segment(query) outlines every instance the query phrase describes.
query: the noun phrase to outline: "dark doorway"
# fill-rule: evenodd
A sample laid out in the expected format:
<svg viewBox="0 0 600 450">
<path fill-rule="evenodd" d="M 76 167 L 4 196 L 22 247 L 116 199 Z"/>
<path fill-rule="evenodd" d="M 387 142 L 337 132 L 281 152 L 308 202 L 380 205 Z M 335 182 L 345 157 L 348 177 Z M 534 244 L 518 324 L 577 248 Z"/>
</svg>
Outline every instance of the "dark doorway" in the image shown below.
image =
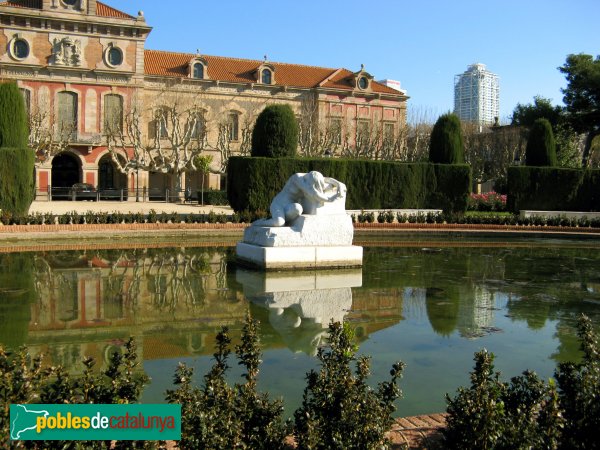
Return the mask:
<svg viewBox="0 0 600 450">
<path fill-rule="evenodd" d="M 81 167 L 78 159 L 68 153 L 61 153 L 53 158 L 52 164 L 51 181 L 53 199 L 69 199 L 69 191 L 72 185 L 81 181 Z"/>
<path fill-rule="evenodd" d="M 98 191 L 100 191 L 100 197 L 104 200 L 117 200 L 127 198 L 127 176 L 119 171 L 109 155 L 106 155 L 100 159 L 98 170 Z"/>
<path fill-rule="evenodd" d="M 119 171 L 110 156 L 104 156 L 99 163 L 99 174 L 98 189 L 125 189 L 127 186 L 127 176 Z"/>
</svg>

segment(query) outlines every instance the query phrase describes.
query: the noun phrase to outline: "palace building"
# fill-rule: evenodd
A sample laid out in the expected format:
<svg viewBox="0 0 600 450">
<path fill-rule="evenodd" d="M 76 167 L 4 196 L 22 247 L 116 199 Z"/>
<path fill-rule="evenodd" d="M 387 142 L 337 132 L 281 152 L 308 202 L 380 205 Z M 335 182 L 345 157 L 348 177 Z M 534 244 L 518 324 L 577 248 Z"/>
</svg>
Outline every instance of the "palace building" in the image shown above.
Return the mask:
<svg viewBox="0 0 600 450">
<path fill-rule="evenodd" d="M 201 187 L 219 189 L 229 155 L 248 154 L 252 126 L 256 117 L 265 106 L 274 103 L 287 103 L 293 108 L 301 124 L 300 155 L 342 154 L 343 143 L 356 142 L 361 132 L 369 128 L 381 130 L 381 135 L 393 136 L 406 121 L 406 93 L 378 82 L 362 67 L 356 71 L 340 68 L 328 68 L 255 60 L 151 50 L 145 48 L 145 41 L 152 29 L 141 11 L 136 15 L 130 15 L 95 0 L 13 0 L 0 3 L 0 81 L 16 80 L 23 94 L 30 117 L 31 145 L 37 155 L 36 180 L 39 198 L 61 197 L 76 183 L 88 183 L 98 190 L 133 197 L 135 193 L 158 197 L 188 190 L 195 192 Z M 210 171 L 200 170 L 197 155 L 209 157 Z"/>
</svg>

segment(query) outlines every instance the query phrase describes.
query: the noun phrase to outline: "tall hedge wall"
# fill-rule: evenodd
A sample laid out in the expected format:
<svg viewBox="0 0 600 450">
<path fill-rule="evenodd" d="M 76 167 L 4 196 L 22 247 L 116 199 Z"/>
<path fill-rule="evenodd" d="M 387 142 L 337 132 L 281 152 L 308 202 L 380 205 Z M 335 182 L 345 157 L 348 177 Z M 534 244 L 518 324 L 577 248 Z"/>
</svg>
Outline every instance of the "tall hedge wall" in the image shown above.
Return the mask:
<svg viewBox="0 0 600 450">
<path fill-rule="evenodd" d="M 403 163 L 356 160 L 328 159 L 260 158 L 234 157 L 229 160 L 227 179 L 228 183 L 228 199 L 231 206 L 235 211 L 249 210 L 253 211 L 260 210 L 268 211 L 272 199 L 280 190 L 291 175 L 298 172 L 304 173 L 313 170 L 319 171 L 325 176 L 332 177 L 346 184 L 348 189 L 346 209 L 440 208 L 446 211 L 460 212 L 465 210 L 468 196 L 470 192 L 471 174 L 469 165 L 449 165 L 425 163 Z"/>
<path fill-rule="evenodd" d="M 508 187 L 507 208 L 512 211 L 527 210 L 562 211 L 600 211 L 600 169 L 576 169 L 545 167 L 533 167 L 519 166 L 508 168 Z"/>
<path fill-rule="evenodd" d="M 34 152 L 27 148 L 0 148 L 0 210 L 9 211 L 12 215 L 19 216 L 27 214 L 35 193 L 34 174 Z"/>
</svg>

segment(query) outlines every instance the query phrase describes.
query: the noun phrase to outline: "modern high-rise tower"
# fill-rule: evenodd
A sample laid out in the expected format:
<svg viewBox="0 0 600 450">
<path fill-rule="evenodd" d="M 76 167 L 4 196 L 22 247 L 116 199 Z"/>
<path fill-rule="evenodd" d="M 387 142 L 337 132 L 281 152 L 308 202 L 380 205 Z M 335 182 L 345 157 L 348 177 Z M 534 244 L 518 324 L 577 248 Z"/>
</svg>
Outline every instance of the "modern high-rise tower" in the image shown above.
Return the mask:
<svg viewBox="0 0 600 450">
<path fill-rule="evenodd" d="M 465 72 L 455 76 L 454 85 L 454 111 L 462 121 L 474 122 L 482 125 L 493 124 L 499 116 L 499 77 L 495 74 L 487 70 L 484 64 L 477 63 L 469 66 Z"/>
</svg>

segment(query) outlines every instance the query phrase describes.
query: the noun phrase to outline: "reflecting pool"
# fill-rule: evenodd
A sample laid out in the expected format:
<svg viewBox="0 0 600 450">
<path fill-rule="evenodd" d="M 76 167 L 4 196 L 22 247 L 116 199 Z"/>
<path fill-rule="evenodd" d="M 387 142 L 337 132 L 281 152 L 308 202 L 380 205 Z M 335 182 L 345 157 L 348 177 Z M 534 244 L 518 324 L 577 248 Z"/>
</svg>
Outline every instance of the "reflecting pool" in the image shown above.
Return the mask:
<svg viewBox="0 0 600 450">
<path fill-rule="evenodd" d="M 238 268 L 232 263 L 234 241 L 217 245 L 191 241 L 153 246 L 122 245 L 118 248 L 84 247 L 78 250 L 26 249 L 18 253 L 0 253 L 0 343 L 12 348 L 26 343 L 32 354 L 45 353 L 47 364 L 61 364 L 74 373 L 82 372 L 81 358 L 89 355 L 104 363 L 131 335 L 136 339 L 144 369 L 153 380 L 142 396 L 143 402 L 163 402 L 179 360 L 194 367 L 199 381 L 211 365 L 215 334 L 223 324 L 228 327 L 235 343 L 239 339 L 246 310 L 261 321 L 261 338 L 264 350 L 259 387 L 284 397 L 288 415 L 299 405 L 307 371 L 318 366 L 313 355 L 325 341 L 329 319 L 348 321 L 360 341 L 360 352 L 372 356 L 373 383 L 386 378 L 393 362 L 400 359 L 407 363 L 398 415 L 438 412 L 445 408 L 444 394 L 468 383 L 474 353 L 484 347 L 497 354 L 496 366 L 506 380 L 529 368 L 546 378 L 552 376 L 557 361 L 579 359 L 575 325 L 578 316 L 585 312 L 600 330 L 600 243 L 596 240 L 459 239 L 440 237 L 417 241 L 396 237 L 387 240 L 373 239 L 365 242 L 363 270 L 263 274 Z M 241 372 L 232 359 L 232 382 Z"/>
</svg>

